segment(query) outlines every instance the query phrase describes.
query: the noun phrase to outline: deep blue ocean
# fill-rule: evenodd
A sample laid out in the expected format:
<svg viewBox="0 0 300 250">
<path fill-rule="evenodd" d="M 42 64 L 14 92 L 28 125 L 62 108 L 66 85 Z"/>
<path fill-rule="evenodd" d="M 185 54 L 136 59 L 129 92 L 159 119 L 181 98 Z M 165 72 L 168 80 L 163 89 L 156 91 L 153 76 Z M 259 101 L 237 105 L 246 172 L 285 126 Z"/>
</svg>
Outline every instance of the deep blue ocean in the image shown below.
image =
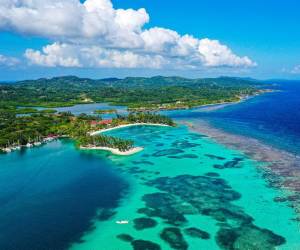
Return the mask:
<svg viewBox="0 0 300 250">
<path fill-rule="evenodd" d="M 196 118 L 203 119 L 210 122 L 210 124 L 216 127 L 235 134 L 245 135 L 259 139 L 264 142 L 278 148 L 286 150 L 292 153 L 300 154 L 300 81 L 273 81 L 269 83 L 276 84 L 270 88 L 278 91 L 276 92 L 268 93 L 248 100 L 239 104 L 229 105 L 223 108 L 209 111 L 205 108 L 199 108 L 192 111 L 194 112 L 174 112 L 171 116 L 183 119 Z"/>
<path fill-rule="evenodd" d="M 78 241 L 84 232 L 92 229 L 91 222 L 97 212 L 100 220 L 110 216 L 122 195 L 127 189 L 127 183 L 113 169 L 109 161 L 102 157 L 98 158 L 94 155 L 76 150 L 72 141 L 66 140 L 62 140 L 53 142 L 41 147 L 20 151 L 5 155 L 0 154 L 0 250 L 56 250 L 67 249 L 70 243 Z"/>
</svg>

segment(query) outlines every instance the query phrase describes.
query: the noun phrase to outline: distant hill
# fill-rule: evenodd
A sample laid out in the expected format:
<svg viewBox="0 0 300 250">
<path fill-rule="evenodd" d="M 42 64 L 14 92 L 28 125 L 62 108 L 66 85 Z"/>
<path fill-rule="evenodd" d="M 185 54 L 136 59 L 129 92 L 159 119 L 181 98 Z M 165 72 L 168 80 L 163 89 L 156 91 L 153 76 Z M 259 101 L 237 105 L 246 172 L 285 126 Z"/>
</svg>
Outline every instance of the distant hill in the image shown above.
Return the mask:
<svg viewBox="0 0 300 250">
<path fill-rule="evenodd" d="M 124 86 L 133 87 L 143 87 L 178 86 L 184 86 L 207 85 L 234 86 L 255 86 L 263 84 L 257 80 L 250 78 L 227 77 L 211 78 L 204 78 L 192 79 L 175 76 L 171 77 L 157 76 L 146 78 L 148 77 L 127 77 L 123 79 L 116 78 L 94 79 L 84 78 L 80 78 L 76 76 L 61 76 L 63 77 L 46 78 L 42 78 L 35 80 L 28 80 L 15 82 L 15 84 L 28 86 L 33 84 L 37 86 L 58 86 L 65 87 L 63 86 L 86 87 L 91 87 L 97 84 L 100 84 L 106 86 L 116 86 L 120 87 Z"/>
<path fill-rule="evenodd" d="M 20 81 L 13 84 L 0 85 L 0 105 L 44 106 L 49 107 L 72 105 L 77 103 L 100 102 L 107 102 L 135 107 L 154 106 L 169 105 L 194 106 L 204 104 L 237 100 L 242 96 L 252 94 L 257 91 L 257 87 L 263 86 L 261 82 L 241 78 L 229 77 L 190 79 L 176 76 L 172 77 L 157 76 L 148 78 L 144 77 L 129 77 L 122 79 L 114 78 L 98 79 L 81 78 L 74 76 L 62 76 L 64 77 L 44 78 L 33 80 Z"/>
</svg>

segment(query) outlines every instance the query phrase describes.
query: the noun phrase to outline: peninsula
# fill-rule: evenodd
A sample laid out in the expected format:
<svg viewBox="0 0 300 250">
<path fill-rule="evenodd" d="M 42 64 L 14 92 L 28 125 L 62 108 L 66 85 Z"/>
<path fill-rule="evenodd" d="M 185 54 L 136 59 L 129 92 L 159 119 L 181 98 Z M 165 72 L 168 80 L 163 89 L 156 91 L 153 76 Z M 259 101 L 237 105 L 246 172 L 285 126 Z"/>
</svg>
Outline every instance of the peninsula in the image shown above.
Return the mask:
<svg viewBox="0 0 300 250">
<path fill-rule="evenodd" d="M 16 117 L 12 122 L 18 130 L 18 134 L 11 130 L 6 130 L 7 132 L 0 141 L 0 151 L 9 153 L 14 150 L 18 150 L 25 147 L 39 146 L 47 142 L 58 138 L 65 137 L 70 138 L 75 140 L 78 148 L 83 149 L 93 149 L 109 151 L 114 154 L 121 155 L 130 155 L 141 151 L 142 147 L 134 147 L 134 142 L 130 140 L 113 137 L 101 134 L 114 129 L 131 126 L 151 125 L 152 126 L 175 126 L 175 123 L 168 117 L 162 115 L 151 113 L 138 113 L 131 113 L 126 116 L 117 115 L 114 119 L 104 120 L 100 117 L 83 114 L 75 116 L 70 113 L 46 114 L 36 114 L 29 116 Z"/>
</svg>

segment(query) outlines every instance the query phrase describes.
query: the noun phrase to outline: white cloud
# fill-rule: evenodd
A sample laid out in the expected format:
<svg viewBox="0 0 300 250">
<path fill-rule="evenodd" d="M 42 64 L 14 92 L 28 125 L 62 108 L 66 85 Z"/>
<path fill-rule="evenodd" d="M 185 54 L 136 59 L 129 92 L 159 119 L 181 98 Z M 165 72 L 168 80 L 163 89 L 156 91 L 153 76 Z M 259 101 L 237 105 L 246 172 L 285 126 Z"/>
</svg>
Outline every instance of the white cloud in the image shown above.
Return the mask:
<svg viewBox="0 0 300 250">
<path fill-rule="evenodd" d="M 0 54 L 0 66 L 6 66 L 11 67 L 16 65 L 20 63 L 20 60 L 16 58 L 12 57 L 5 56 Z"/>
<path fill-rule="evenodd" d="M 29 49 L 26 50 L 25 57 L 33 64 L 50 67 L 58 66 L 65 67 L 84 67 L 107 68 L 160 68 L 168 63 L 165 58 L 159 55 L 151 55 L 134 53 L 129 50 L 122 51 L 114 49 L 106 49 L 95 46 L 88 46 L 64 44 L 54 43 L 54 44 L 43 47 L 42 52 Z"/>
<path fill-rule="evenodd" d="M 293 74 L 300 74 L 300 65 L 296 65 L 290 72 Z"/>
<path fill-rule="evenodd" d="M 204 65 L 212 67 L 219 66 L 227 66 L 234 67 L 243 66 L 247 67 L 256 66 L 256 63 L 252 62 L 248 57 L 240 57 L 234 54 L 231 50 L 231 49 L 224 45 L 220 44 L 220 42 L 216 40 L 202 39 L 199 43 L 199 51 L 203 58 Z"/>
<path fill-rule="evenodd" d="M 30 60 L 31 63 L 43 66 L 54 67 L 54 66 L 71 67 L 80 67 L 81 65 L 79 62 L 78 58 L 76 56 L 76 50 L 66 44 L 61 45 L 57 43 L 54 43 L 54 44 L 43 47 L 42 52 L 38 51 L 35 51 L 31 49 L 27 49 L 25 53 L 25 57 Z"/>
<path fill-rule="evenodd" d="M 175 31 L 158 27 L 147 29 L 143 28 L 149 21 L 149 16 L 145 9 L 115 9 L 110 0 L 86 0 L 83 4 L 76 0 L 0 0 L 0 30 L 13 30 L 24 34 L 40 36 L 52 40 L 53 44 L 43 47 L 42 51 L 26 50 L 25 56 L 32 63 L 45 66 L 82 67 L 148 67 L 152 68 L 165 67 L 187 67 L 191 68 L 206 67 L 252 67 L 257 65 L 247 57 L 241 57 L 233 53 L 231 49 L 216 40 L 205 39 L 197 39 L 190 35 L 180 35 Z"/>
</svg>

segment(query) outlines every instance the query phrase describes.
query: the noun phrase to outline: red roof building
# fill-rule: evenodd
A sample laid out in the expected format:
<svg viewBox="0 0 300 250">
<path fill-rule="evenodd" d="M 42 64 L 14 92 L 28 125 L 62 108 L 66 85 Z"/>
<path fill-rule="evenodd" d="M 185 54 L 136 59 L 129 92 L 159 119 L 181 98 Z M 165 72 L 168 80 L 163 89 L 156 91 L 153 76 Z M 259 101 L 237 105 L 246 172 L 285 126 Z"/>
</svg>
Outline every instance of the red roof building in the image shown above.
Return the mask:
<svg viewBox="0 0 300 250">
<path fill-rule="evenodd" d="M 112 123 L 112 119 L 106 119 L 108 120 L 95 121 L 91 121 L 91 125 L 95 125 L 93 126 L 98 125 L 108 125 Z"/>
</svg>

